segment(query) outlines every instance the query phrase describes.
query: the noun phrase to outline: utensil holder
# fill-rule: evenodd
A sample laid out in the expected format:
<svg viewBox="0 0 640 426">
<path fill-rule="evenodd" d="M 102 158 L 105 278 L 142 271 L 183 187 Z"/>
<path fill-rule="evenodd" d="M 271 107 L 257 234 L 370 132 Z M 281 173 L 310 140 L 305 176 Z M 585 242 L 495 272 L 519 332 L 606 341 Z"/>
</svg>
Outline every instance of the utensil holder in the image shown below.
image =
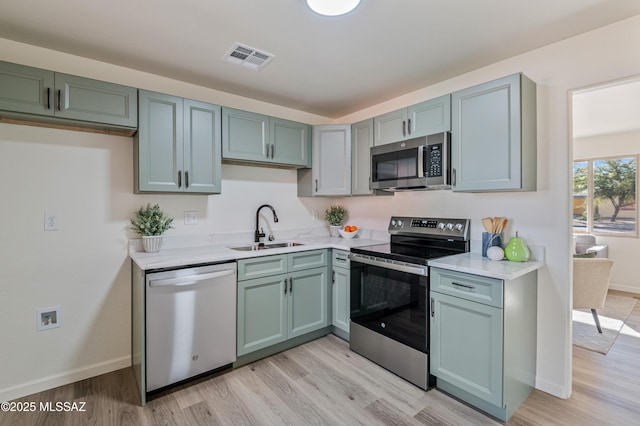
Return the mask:
<svg viewBox="0 0 640 426">
<path fill-rule="evenodd" d="M 494 246 L 502 246 L 502 234 L 495 234 L 487 232 L 482 232 L 482 256 L 487 258 L 487 248 Z"/>
</svg>

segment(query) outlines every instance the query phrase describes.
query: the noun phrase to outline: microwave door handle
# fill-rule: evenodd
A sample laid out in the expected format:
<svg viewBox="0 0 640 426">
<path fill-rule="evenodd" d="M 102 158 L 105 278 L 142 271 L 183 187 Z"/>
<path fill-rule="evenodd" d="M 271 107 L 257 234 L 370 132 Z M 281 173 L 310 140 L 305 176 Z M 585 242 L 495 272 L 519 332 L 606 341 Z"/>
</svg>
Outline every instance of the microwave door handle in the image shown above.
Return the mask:
<svg viewBox="0 0 640 426">
<path fill-rule="evenodd" d="M 425 147 L 424 145 L 420 145 L 419 147 L 418 145 L 418 153 L 417 176 L 418 178 L 423 177 L 425 177 L 424 170 L 424 165 L 425 159 L 424 155 L 425 151 Z"/>
</svg>

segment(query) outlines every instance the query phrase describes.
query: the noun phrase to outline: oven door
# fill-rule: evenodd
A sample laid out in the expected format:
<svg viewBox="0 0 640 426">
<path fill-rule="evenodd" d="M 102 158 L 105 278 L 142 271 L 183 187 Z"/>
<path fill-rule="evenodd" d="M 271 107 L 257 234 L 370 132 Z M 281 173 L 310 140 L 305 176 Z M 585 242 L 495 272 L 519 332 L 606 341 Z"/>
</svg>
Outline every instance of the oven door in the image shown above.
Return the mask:
<svg viewBox="0 0 640 426">
<path fill-rule="evenodd" d="M 380 261 L 371 260 L 352 254 L 350 274 L 350 313 L 352 322 L 426 354 L 428 350 L 428 332 L 427 303 L 429 290 L 428 285 L 427 266 L 412 266 L 404 264 L 390 264 L 384 260 Z"/>
</svg>

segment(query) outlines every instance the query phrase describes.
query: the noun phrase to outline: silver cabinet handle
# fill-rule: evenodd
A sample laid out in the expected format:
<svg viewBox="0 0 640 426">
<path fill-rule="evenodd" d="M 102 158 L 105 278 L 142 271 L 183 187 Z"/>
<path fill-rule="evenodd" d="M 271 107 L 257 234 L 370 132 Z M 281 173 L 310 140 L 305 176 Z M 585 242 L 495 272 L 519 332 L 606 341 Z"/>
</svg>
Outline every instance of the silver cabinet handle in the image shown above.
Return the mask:
<svg viewBox="0 0 640 426">
<path fill-rule="evenodd" d="M 435 317 L 435 302 L 433 298 L 431 298 L 431 304 L 430 302 L 431 312 L 431 317 Z"/>
<path fill-rule="evenodd" d="M 456 170 L 454 167 L 452 170 L 452 186 L 456 186 Z"/>
<path fill-rule="evenodd" d="M 318 192 L 318 179 L 315 179 L 315 192 Z"/>
</svg>

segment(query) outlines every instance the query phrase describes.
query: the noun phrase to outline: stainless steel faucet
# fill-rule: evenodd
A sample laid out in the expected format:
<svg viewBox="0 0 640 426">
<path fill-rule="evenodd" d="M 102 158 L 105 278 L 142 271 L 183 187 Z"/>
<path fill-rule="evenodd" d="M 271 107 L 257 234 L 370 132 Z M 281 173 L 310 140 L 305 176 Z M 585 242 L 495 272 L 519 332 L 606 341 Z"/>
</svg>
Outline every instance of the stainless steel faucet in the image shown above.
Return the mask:
<svg viewBox="0 0 640 426">
<path fill-rule="evenodd" d="M 274 223 L 276 223 L 279 221 L 275 210 L 272 206 L 267 204 L 263 204 L 257 209 L 256 214 L 256 218 L 255 237 L 254 242 L 258 243 L 263 244 L 260 240 L 261 238 L 265 237 L 265 235 L 264 230 L 259 228 L 259 214 L 261 209 L 265 207 L 266 207 L 272 210 Z"/>
</svg>

